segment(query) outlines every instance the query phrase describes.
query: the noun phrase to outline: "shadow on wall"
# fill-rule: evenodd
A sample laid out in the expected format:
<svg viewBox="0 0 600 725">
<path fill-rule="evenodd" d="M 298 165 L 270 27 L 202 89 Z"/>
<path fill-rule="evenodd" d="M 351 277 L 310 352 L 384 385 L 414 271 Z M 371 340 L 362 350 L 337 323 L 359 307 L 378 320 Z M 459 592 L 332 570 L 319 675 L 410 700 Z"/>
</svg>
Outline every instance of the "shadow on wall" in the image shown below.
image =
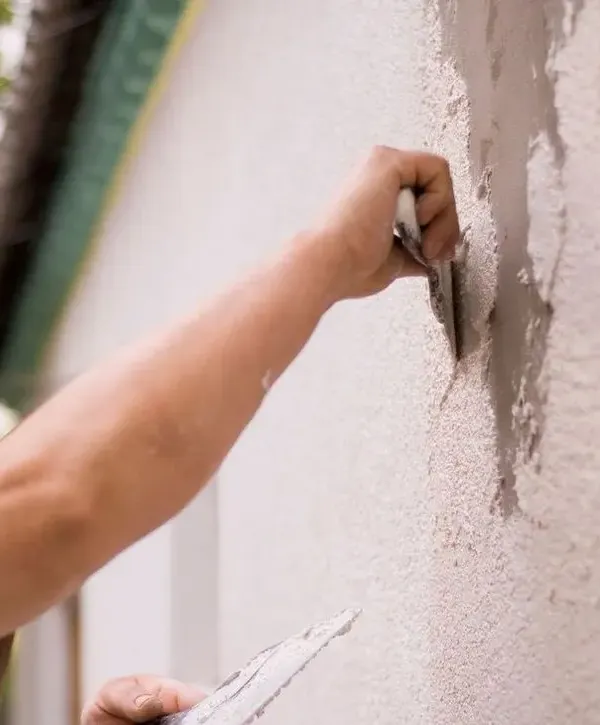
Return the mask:
<svg viewBox="0 0 600 725">
<path fill-rule="evenodd" d="M 544 429 L 545 392 L 541 374 L 553 312 L 550 296 L 560 253 L 551 274 L 548 290 L 544 293 L 535 282 L 532 260 L 527 249 L 529 225 L 527 180 L 528 162 L 540 133 L 546 138 L 560 187 L 565 152 L 559 134 L 552 76 L 547 72 L 547 61 L 553 45 L 563 42 L 563 0 L 438 0 L 442 19 L 444 50 L 447 57 L 458 61 L 471 104 L 471 164 L 479 195 L 490 199 L 496 224 L 499 250 L 498 287 L 496 303 L 489 320 L 493 342 L 490 377 L 496 412 L 500 474 L 500 483 L 492 506 L 506 518 L 520 512 L 514 469 L 519 464 L 535 464 L 538 444 Z M 584 0 L 573 0 L 570 21 L 575 24 Z M 563 210 L 558 234 L 564 239 L 566 218 Z"/>
</svg>

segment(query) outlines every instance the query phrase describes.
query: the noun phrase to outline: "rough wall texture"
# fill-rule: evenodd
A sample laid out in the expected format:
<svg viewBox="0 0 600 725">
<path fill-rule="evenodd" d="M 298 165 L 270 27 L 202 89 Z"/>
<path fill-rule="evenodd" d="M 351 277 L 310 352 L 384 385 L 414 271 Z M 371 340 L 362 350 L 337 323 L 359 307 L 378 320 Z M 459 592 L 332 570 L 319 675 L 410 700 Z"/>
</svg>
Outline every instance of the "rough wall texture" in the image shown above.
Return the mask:
<svg viewBox="0 0 600 725">
<path fill-rule="evenodd" d="M 395 723 L 596 723 L 600 717 L 597 675 L 600 666 L 599 531 L 600 338 L 595 321 L 600 304 L 600 213 L 589 172 L 600 163 L 600 84 L 597 39 L 600 9 L 598 1 L 434 0 L 306 0 L 301 4 L 268 0 L 219 0 L 201 18 L 107 230 L 95 265 L 73 305 L 55 356 L 55 370 L 73 372 L 116 343 L 213 292 L 309 222 L 361 151 L 375 142 L 431 147 L 450 156 L 469 249 L 462 283 L 467 356 L 454 371 L 429 310 L 422 282 L 404 282 L 376 300 L 348 304 L 331 312 L 294 368 L 280 382 L 221 472 L 219 492 L 219 666 L 222 676 L 255 650 L 340 607 L 362 604 L 365 617 L 351 637 L 329 650 L 268 713 L 265 723 Z"/>
<path fill-rule="evenodd" d="M 600 462 L 596 445 L 600 415 L 598 348 L 600 341 L 591 319 L 600 302 L 596 283 L 600 246 L 598 206 L 586 190 L 599 149 L 600 80 L 593 28 L 598 27 L 600 6 L 597 2 L 461 2 L 443 6 L 445 53 L 456 60 L 471 103 L 471 158 L 474 181 L 484 179 L 482 190 L 492 204 L 499 248 L 498 293 L 491 321 L 492 351 L 489 370 L 496 417 L 500 475 L 488 518 L 466 487 L 451 494 L 436 556 L 437 620 L 441 626 L 435 641 L 437 705 L 443 722 L 596 722 L 600 716 L 597 685 L 599 627 L 597 557 L 599 540 L 596 516 Z"/>
</svg>

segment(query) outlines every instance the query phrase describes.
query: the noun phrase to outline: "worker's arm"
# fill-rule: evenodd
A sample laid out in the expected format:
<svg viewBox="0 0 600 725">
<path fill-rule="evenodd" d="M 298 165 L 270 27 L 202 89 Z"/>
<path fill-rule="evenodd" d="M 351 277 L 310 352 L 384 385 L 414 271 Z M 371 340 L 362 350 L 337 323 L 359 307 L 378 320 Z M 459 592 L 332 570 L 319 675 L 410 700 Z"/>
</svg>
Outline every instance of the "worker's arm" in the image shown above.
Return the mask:
<svg viewBox="0 0 600 725">
<path fill-rule="evenodd" d="M 0 574 L 4 584 L 0 604 L 0 635 L 25 622 L 77 588 L 84 579 L 133 542 L 155 529 L 183 508 L 211 477 L 261 404 L 268 389 L 299 353 L 325 312 L 340 299 L 371 294 L 382 289 L 399 276 L 416 272 L 416 266 L 392 247 L 392 228 L 398 191 L 404 184 L 423 188 L 418 207 L 419 222 L 426 226 L 425 251 L 431 257 L 452 252 L 459 233 L 450 178 L 446 163 L 436 157 L 378 148 L 370 157 L 327 216 L 315 229 L 298 236 L 275 260 L 184 321 L 79 378 L 38 409 L 0 444 Z"/>
</svg>

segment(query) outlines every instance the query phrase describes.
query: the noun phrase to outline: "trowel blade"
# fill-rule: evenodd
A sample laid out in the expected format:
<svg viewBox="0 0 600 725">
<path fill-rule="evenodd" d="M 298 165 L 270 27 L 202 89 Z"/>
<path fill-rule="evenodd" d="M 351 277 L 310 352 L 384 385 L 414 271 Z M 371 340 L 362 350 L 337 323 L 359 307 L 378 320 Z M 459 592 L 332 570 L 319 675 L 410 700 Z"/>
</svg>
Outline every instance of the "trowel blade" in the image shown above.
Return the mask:
<svg viewBox="0 0 600 725">
<path fill-rule="evenodd" d="M 259 653 L 243 668 L 230 676 L 213 694 L 188 711 L 163 717 L 155 721 L 157 725 L 247 725 L 262 715 L 265 709 L 304 667 L 322 651 L 333 639 L 350 631 L 361 610 L 347 609 L 328 620 L 312 626 L 294 636 Z"/>
<path fill-rule="evenodd" d="M 460 354 L 457 336 L 457 321 L 455 315 L 456 276 L 453 262 L 443 262 L 443 263 L 430 266 L 427 273 L 429 286 L 430 303 L 434 314 L 439 323 L 443 325 L 453 358 L 458 359 Z"/>
<path fill-rule="evenodd" d="M 423 256 L 421 246 L 421 230 L 417 222 L 415 194 L 411 188 L 403 188 L 399 194 L 396 211 L 396 221 L 394 231 L 395 240 L 420 264 L 425 267 L 427 275 L 431 308 L 438 322 L 443 325 L 453 358 L 458 359 L 457 321 L 455 315 L 455 281 L 454 266 L 453 262 L 444 262 L 440 264 L 430 264 Z"/>
</svg>

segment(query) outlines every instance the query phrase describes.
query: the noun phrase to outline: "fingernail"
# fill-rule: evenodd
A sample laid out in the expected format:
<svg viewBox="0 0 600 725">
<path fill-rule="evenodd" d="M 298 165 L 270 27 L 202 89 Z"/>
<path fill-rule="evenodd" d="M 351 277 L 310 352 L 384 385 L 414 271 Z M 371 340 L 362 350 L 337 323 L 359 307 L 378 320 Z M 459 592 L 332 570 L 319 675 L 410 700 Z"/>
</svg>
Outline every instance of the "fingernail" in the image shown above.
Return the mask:
<svg viewBox="0 0 600 725">
<path fill-rule="evenodd" d="M 151 695 L 145 694 L 146 695 L 141 695 L 135 698 L 134 704 L 136 708 L 141 709 L 149 703 L 153 699 Z"/>
</svg>

